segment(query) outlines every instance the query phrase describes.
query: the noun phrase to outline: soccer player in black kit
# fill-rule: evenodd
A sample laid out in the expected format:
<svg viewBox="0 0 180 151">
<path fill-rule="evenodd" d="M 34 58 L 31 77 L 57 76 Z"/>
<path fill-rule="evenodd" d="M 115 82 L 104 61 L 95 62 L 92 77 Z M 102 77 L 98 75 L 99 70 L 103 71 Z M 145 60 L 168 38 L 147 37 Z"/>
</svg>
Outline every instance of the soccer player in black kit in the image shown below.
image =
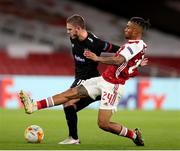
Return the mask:
<svg viewBox="0 0 180 151">
<path fill-rule="evenodd" d="M 75 64 L 75 79 L 72 85 L 71 84 L 71 88 L 74 87 L 78 85 L 85 80 L 90 78 L 99 76 L 100 74 L 98 71 L 97 66 L 98 68 L 98 63 L 86 58 L 83 54 L 85 50 L 90 50 L 96 54 L 96 55 L 100 56 L 101 52 L 115 52 L 119 50 L 119 46 L 112 44 L 109 42 L 104 41 L 98 38 L 92 33 L 87 31 L 86 28 L 85 22 L 82 16 L 78 15 L 79 14 L 75 14 L 67 18 L 66 23 L 67 33 L 69 34 L 72 47 L 72 52 Z M 89 97 L 90 98 L 84 98 L 79 101 L 75 100 L 73 100 L 64 104 L 63 105 L 67 123 L 69 130 L 69 134 L 68 138 L 63 141 L 59 142 L 59 144 L 79 144 L 80 142 L 77 131 L 77 123 L 78 119 L 77 116 L 77 112 L 86 107 L 90 104 L 98 100 L 100 100 L 100 97 L 97 97 L 95 101 Z M 144 63 L 145 66 L 147 62 L 147 59 Z"/>
<path fill-rule="evenodd" d="M 114 45 L 108 42 L 102 40 L 98 38 L 92 33 L 87 31 L 86 28 L 85 22 L 82 16 L 78 15 L 79 14 L 75 14 L 67 18 L 66 25 L 68 35 L 69 34 L 72 47 L 72 52 L 74 60 L 75 66 L 75 79 L 71 87 L 74 87 L 78 85 L 85 80 L 90 78 L 100 76 L 99 72 L 97 68 L 98 67 L 98 63 L 86 58 L 83 54 L 86 49 L 91 50 L 96 54 L 99 56 L 102 52 L 116 52 L 119 48 L 119 46 Z M 89 97 L 90 98 L 84 98 L 77 102 L 76 101 L 78 100 L 74 100 L 70 102 L 68 102 L 63 105 L 64 107 L 64 112 L 66 116 L 67 123 L 69 130 L 69 137 L 63 141 L 58 143 L 61 144 L 79 144 L 80 142 L 78 138 L 77 127 L 77 112 L 86 107 L 91 103 L 95 101 Z M 96 101 L 99 100 L 98 96 L 96 100 Z"/>
</svg>

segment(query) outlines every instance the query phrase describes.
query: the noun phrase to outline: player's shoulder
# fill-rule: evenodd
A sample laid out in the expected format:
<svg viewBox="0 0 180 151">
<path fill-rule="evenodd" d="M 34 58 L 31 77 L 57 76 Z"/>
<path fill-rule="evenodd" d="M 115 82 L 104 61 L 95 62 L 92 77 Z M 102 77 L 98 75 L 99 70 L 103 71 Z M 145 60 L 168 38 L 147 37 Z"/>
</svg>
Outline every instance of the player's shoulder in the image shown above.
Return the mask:
<svg viewBox="0 0 180 151">
<path fill-rule="evenodd" d="M 93 44 L 93 46 L 95 42 L 96 44 L 97 39 L 95 35 L 92 33 L 88 31 L 88 35 L 85 41 L 86 41 L 86 44 L 91 45 Z"/>
<path fill-rule="evenodd" d="M 97 38 L 99 38 L 92 32 L 88 31 L 88 37 Z"/>
<path fill-rule="evenodd" d="M 91 42 L 93 42 L 97 40 L 98 39 L 99 39 L 94 33 L 90 32 L 88 32 L 88 40 Z"/>
<path fill-rule="evenodd" d="M 142 40 L 129 40 L 125 45 L 125 47 L 129 47 L 134 48 L 147 46 L 145 42 Z"/>
</svg>

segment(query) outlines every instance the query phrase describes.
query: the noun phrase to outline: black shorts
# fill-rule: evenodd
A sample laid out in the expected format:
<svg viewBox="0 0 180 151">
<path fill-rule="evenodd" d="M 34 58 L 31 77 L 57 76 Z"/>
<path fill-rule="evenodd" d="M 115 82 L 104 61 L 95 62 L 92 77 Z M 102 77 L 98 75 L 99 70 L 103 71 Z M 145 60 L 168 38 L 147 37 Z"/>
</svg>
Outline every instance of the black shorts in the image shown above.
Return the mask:
<svg viewBox="0 0 180 151">
<path fill-rule="evenodd" d="M 76 112 L 77 110 L 77 112 L 82 109 L 86 107 L 90 104 L 96 101 L 99 101 L 101 98 L 101 96 L 97 96 L 95 100 L 93 100 L 93 99 L 89 97 L 87 98 L 83 98 L 79 100 L 79 101 L 75 103 L 77 108 Z M 71 88 L 75 87 L 79 85 L 80 85 L 83 80 L 81 79 L 74 79 L 76 80 L 72 83 Z"/>
</svg>

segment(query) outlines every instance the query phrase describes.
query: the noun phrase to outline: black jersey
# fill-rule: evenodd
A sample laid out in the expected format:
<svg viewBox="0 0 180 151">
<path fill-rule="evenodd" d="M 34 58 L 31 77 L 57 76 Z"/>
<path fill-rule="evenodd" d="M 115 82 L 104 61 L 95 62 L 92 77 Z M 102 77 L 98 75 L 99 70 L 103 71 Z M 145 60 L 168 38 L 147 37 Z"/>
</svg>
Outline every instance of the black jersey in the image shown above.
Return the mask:
<svg viewBox="0 0 180 151">
<path fill-rule="evenodd" d="M 119 46 L 114 45 L 108 42 L 102 40 L 98 38 L 93 34 L 89 32 L 88 31 L 88 35 L 86 39 L 82 41 L 80 41 L 77 39 L 72 39 L 70 38 L 72 46 L 72 52 L 75 64 L 75 78 L 78 79 L 83 79 L 85 80 L 90 78 L 99 76 L 100 75 L 98 69 L 97 70 L 98 63 L 86 58 L 83 54 L 86 49 L 87 51 L 87 49 L 93 52 L 98 56 L 100 56 L 101 52 L 116 52 L 119 48 Z"/>
</svg>

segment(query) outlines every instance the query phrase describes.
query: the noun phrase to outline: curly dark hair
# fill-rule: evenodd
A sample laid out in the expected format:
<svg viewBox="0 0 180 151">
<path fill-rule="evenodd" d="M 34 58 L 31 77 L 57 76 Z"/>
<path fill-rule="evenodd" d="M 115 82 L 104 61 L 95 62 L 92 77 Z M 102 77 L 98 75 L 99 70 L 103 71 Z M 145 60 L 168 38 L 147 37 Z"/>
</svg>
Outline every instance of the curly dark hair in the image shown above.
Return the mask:
<svg viewBox="0 0 180 151">
<path fill-rule="evenodd" d="M 151 25 L 149 20 L 150 19 L 146 20 L 140 17 L 132 17 L 130 20 L 130 22 L 134 22 L 141 26 L 143 29 L 149 29 L 149 28 Z"/>
</svg>

